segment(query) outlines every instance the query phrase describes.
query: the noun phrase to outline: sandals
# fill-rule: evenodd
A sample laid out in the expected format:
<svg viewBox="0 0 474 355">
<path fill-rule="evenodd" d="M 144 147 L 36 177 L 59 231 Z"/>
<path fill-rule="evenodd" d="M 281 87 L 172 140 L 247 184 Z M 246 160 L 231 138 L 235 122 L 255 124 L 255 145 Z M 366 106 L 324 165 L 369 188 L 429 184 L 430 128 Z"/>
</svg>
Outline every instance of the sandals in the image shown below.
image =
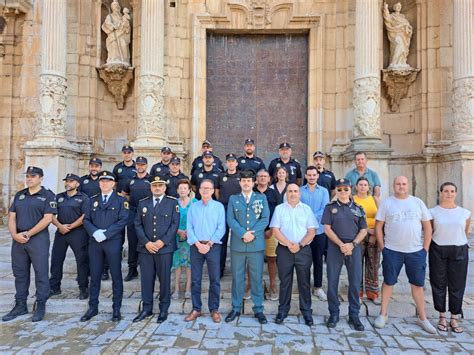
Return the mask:
<svg viewBox="0 0 474 355">
<path fill-rule="evenodd" d="M 448 332 L 448 328 L 446 324 L 446 317 L 440 315 L 439 317 L 439 321 L 437 326 L 438 330 L 444 332 Z M 443 320 L 444 318 L 444 322 Z"/>
<path fill-rule="evenodd" d="M 451 315 L 450 323 L 449 325 L 451 329 L 454 333 L 458 333 L 459 334 L 464 332 L 464 329 L 457 324 L 457 317 L 453 318 Z M 453 325 L 453 321 L 456 322 L 456 325 Z"/>
</svg>

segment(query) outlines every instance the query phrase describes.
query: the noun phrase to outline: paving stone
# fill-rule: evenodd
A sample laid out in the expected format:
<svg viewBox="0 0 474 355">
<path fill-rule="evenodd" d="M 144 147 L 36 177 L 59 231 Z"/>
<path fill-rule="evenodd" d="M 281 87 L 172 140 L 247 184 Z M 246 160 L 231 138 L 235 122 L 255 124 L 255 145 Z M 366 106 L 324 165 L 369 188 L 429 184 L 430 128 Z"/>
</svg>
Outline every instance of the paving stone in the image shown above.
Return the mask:
<svg viewBox="0 0 474 355">
<path fill-rule="evenodd" d="M 316 347 L 321 349 L 336 350 L 347 351 L 351 349 L 345 337 L 341 337 L 340 334 L 320 334 L 314 338 Z"/>
<path fill-rule="evenodd" d="M 233 325 L 224 323 L 218 330 L 217 335 L 218 338 L 228 338 L 240 340 L 258 340 L 260 333 L 260 327 L 240 327 Z"/>
<path fill-rule="evenodd" d="M 304 354 L 311 353 L 314 349 L 313 338 L 309 336 L 300 336 L 282 334 L 275 338 L 275 351 L 277 352 L 306 353 Z"/>
<path fill-rule="evenodd" d="M 394 336 L 393 338 L 398 342 L 399 346 L 405 349 L 421 349 L 420 345 L 412 338 L 407 336 Z"/>
</svg>

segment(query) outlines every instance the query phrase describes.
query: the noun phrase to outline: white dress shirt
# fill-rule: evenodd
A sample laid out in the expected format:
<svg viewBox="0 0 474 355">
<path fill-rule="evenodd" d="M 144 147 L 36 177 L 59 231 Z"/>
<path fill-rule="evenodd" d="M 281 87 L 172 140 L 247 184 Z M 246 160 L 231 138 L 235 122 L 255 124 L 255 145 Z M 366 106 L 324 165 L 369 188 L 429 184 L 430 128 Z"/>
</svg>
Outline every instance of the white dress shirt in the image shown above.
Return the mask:
<svg viewBox="0 0 474 355">
<path fill-rule="evenodd" d="M 294 208 L 287 202 L 284 203 L 277 206 L 274 212 L 270 225 L 271 228 L 279 228 L 282 234 L 292 243 L 300 243 L 304 238 L 309 228 L 318 229 L 318 224 L 310 207 L 300 201 Z"/>
</svg>

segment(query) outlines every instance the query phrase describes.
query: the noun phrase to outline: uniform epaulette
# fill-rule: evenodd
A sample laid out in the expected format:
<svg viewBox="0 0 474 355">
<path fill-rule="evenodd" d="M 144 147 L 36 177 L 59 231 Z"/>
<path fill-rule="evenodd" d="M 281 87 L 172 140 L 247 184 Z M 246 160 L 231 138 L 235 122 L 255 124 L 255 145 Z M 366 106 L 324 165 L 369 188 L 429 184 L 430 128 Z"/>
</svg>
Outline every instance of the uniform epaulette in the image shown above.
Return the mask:
<svg viewBox="0 0 474 355">
<path fill-rule="evenodd" d="M 140 201 L 142 201 L 146 200 L 150 198 L 150 196 L 146 196 L 148 197 L 145 197 L 139 200 Z"/>
<path fill-rule="evenodd" d="M 173 196 L 171 196 L 165 195 L 165 197 L 170 199 L 177 200 L 177 198 Z"/>
<path fill-rule="evenodd" d="M 359 209 L 363 209 L 363 208 L 360 204 L 356 203 L 353 199 L 352 201 L 355 206 L 361 208 Z"/>
<path fill-rule="evenodd" d="M 100 195 L 100 193 L 99 193 L 97 194 L 96 194 L 90 197 L 91 199 L 96 197 Z"/>
<path fill-rule="evenodd" d="M 298 163 L 299 163 L 298 159 L 294 158 L 293 160 Z"/>
</svg>

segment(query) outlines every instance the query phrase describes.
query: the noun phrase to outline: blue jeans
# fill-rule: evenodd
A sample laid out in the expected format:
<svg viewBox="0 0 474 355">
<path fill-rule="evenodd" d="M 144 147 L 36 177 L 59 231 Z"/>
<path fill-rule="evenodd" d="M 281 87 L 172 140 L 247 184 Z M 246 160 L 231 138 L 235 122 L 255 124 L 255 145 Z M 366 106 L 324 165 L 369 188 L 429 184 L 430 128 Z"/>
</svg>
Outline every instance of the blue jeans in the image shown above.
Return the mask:
<svg viewBox="0 0 474 355">
<path fill-rule="evenodd" d="M 208 306 L 210 312 L 218 310 L 220 301 L 220 264 L 221 244 L 214 244 L 206 254 L 201 254 L 195 245 L 192 245 L 190 249 L 191 267 L 191 289 L 193 310 L 201 311 L 202 307 L 201 295 L 202 281 L 202 276 L 204 261 L 206 261 L 209 275 L 209 289 Z"/>
</svg>

